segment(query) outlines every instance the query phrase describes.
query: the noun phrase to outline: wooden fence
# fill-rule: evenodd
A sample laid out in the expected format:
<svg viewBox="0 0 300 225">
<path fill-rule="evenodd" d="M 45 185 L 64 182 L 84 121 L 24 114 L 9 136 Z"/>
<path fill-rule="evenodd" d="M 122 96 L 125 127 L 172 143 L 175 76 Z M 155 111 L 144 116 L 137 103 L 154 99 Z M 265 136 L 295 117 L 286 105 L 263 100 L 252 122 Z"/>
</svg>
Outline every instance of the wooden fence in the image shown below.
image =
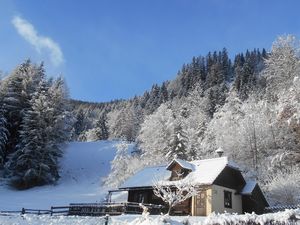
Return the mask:
<svg viewBox="0 0 300 225">
<path fill-rule="evenodd" d="M 132 214 L 142 214 L 143 210 L 139 203 L 125 202 L 123 203 L 100 203 L 94 204 L 86 203 L 82 204 L 74 203 L 70 204 L 69 209 L 69 215 L 79 215 L 96 216 L 111 215 Z M 150 214 L 157 215 L 164 211 L 165 211 L 165 207 L 161 205 L 147 204 L 143 204 L 143 206 L 147 207 Z"/>
<path fill-rule="evenodd" d="M 72 203 L 67 206 L 51 206 L 50 210 L 38 209 L 29 209 L 23 208 L 19 211 L 0 211 L 1 215 L 12 213 L 29 214 L 44 215 L 48 214 L 52 216 L 53 215 L 64 215 L 69 216 L 67 215 L 90 216 L 99 216 L 97 217 L 111 216 L 125 214 L 142 214 L 143 210 L 139 204 L 140 203 L 133 203 L 128 202 L 124 203 Z M 145 204 L 142 205 L 147 207 L 150 214 L 159 214 L 166 211 L 165 207 L 161 205 Z"/>
</svg>

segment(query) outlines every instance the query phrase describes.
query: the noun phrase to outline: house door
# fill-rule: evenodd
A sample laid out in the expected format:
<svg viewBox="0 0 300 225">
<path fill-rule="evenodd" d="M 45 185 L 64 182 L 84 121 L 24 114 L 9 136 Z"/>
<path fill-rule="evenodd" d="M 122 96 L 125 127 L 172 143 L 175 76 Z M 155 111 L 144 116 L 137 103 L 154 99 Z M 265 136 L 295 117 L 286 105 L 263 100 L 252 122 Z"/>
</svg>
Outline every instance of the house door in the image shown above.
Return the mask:
<svg viewBox="0 0 300 225">
<path fill-rule="evenodd" d="M 206 191 L 201 191 L 196 197 L 196 216 L 206 216 Z"/>
</svg>

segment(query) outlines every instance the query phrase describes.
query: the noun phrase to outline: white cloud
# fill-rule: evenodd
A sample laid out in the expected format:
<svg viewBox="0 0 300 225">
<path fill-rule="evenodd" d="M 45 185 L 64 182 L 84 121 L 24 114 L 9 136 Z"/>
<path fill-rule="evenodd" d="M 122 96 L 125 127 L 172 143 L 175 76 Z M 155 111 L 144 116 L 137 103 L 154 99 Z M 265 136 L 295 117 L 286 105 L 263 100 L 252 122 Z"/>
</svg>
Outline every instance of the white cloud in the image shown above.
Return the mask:
<svg viewBox="0 0 300 225">
<path fill-rule="evenodd" d="M 20 35 L 28 42 L 35 47 L 35 48 L 40 54 L 42 50 L 46 50 L 50 55 L 50 59 L 54 66 L 58 66 L 64 62 L 63 54 L 58 44 L 59 43 L 54 42 L 51 38 L 42 36 L 38 34 L 33 25 L 19 16 L 15 16 L 12 20 L 12 23 Z"/>
</svg>

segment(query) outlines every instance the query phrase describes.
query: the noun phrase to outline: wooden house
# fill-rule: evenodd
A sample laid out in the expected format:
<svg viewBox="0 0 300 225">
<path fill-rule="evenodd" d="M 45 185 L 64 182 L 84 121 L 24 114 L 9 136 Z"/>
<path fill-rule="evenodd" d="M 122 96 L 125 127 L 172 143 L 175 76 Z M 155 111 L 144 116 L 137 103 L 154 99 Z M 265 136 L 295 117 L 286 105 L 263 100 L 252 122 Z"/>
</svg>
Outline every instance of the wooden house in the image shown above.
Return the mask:
<svg viewBox="0 0 300 225">
<path fill-rule="evenodd" d="M 121 191 L 128 191 L 128 202 L 136 202 L 148 204 L 165 204 L 162 200 L 153 194 L 153 184 L 154 180 L 167 181 L 170 185 L 179 180 L 184 180 L 190 182 L 199 187 L 199 191 L 197 195 L 173 207 L 172 214 L 199 216 L 206 216 L 213 212 L 219 213 L 228 212 L 235 213 L 254 212 L 259 214 L 263 213 L 264 208 L 269 206 L 260 188 L 256 182 L 252 181 L 246 181 L 243 176 L 237 165 L 231 162 L 225 157 L 220 157 L 211 159 L 193 161 L 189 162 L 179 159 L 175 159 L 166 166 L 147 167 L 139 171 L 125 182 L 119 189 Z"/>
</svg>

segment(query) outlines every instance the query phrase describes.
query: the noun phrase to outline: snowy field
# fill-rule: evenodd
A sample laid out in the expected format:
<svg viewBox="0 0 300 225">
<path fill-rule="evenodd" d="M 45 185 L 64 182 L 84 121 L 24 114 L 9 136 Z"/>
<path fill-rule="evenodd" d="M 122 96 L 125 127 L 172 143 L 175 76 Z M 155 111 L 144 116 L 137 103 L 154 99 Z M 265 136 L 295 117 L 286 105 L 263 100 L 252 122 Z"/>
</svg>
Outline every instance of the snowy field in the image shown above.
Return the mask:
<svg viewBox="0 0 300 225">
<path fill-rule="evenodd" d="M 9 210 L 21 210 L 21 208 L 40 209 L 50 209 L 51 206 L 59 206 L 68 205 L 70 203 L 98 202 L 103 200 L 108 190 L 101 186 L 103 178 L 107 176 L 110 171 L 110 161 L 114 158 L 116 150 L 114 145 L 118 142 L 110 141 L 99 141 L 97 142 L 78 142 L 70 143 L 66 148 L 64 156 L 61 161 L 61 177 L 56 185 L 49 185 L 40 187 L 36 187 L 28 190 L 21 191 L 17 191 L 10 188 L 2 181 L 0 181 L 0 211 Z"/>
<path fill-rule="evenodd" d="M 253 214 L 240 215 L 226 214 L 212 215 L 208 217 L 179 217 L 157 216 L 126 215 L 111 217 L 109 219 L 108 224 L 113 225 L 188 225 L 213 225 L 244 224 L 244 225 L 253 224 L 294 225 L 300 224 L 300 209 L 296 210 L 288 210 L 279 213 L 260 215 L 260 216 Z M 0 214 L 0 224 L 3 225 L 53 225 L 78 225 L 82 224 L 87 225 L 100 225 L 105 224 L 105 219 L 98 217 L 89 217 L 67 216 L 48 216 L 26 215 L 22 216 L 18 215 L 11 215 L 1 216 Z"/>
</svg>

